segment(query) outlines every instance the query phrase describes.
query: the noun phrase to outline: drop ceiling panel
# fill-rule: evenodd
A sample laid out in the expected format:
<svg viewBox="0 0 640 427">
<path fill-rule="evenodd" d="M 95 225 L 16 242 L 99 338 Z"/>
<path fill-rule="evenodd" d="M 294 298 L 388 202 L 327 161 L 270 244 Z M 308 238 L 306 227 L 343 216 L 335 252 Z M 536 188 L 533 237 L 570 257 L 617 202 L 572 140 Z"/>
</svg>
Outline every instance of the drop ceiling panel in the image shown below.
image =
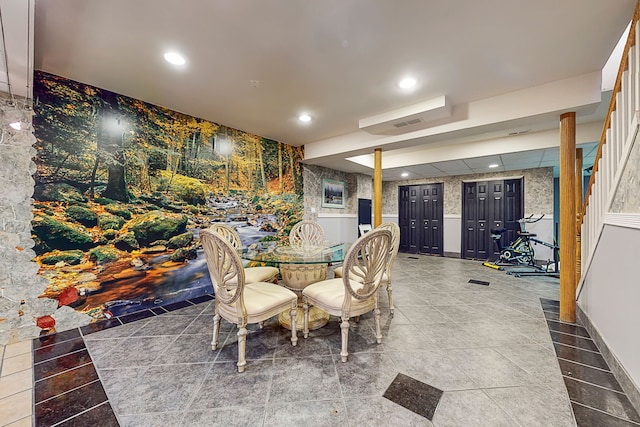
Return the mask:
<svg viewBox="0 0 640 427">
<path fill-rule="evenodd" d="M 501 165 L 502 161 L 498 155 L 490 156 L 480 157 L 465 159 L 464 161 L 467 166 L 472 169 L 481 168 L 483 167 L 487 169 L 490 164 L 497 164 Z"/>
<path fill-rule="evenodd" d="M 463 160 L 453 160 L 449 161 L 432 163 L 433 166 L 442 171 L 447 173 L 454 172 L 458 172 L 462 171 L 470 174 L 471 170 L 466 164 Z"/>
</svg>

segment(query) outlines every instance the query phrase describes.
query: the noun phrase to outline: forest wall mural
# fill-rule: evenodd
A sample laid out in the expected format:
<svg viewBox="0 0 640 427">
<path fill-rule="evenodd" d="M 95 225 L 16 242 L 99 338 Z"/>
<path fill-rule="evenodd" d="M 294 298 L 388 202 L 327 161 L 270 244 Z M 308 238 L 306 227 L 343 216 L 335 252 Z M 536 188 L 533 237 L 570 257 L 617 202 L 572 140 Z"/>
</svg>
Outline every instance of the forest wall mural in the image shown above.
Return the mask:
<svg viewBox="0 0 640 427">
<path fill-rule="evenodd" d="M 36 155 L 33 232 L 40 273 L 51 281 L 44 295 L 99 319 L 193 298 L 213 292 L 198 237 L 200 230 L 217 221 L 225 221 L 237 228 L 245 245 L 261 240 L 283 238 L 302 216 L 302 148 L 290 146 L 57 76 L 37 71 L 34 79 Z"/>
</svg>

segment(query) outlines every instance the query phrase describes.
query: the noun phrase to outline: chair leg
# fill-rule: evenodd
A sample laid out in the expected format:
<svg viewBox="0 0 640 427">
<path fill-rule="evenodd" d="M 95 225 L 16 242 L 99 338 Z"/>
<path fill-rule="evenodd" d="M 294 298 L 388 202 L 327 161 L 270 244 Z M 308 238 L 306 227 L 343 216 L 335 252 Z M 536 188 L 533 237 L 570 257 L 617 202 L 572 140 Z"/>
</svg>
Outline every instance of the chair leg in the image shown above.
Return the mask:
<svg viewBox="0 0 640 427">
<path fill-rule="evenodd" d="M 242 373 L 245 369 L 246 363 L 245 355 L 246 349 L 246 341 L 247 331 L 246 326 L 241 326 L 238 331 L 237 335 L 238 339 L 238 360 L 237 364 L 238 368 L 238 372 Z"/>
<path fill-rule="evenodd" d="M 309 306 L 308 302 L 305 297 L 303 300 L 303 309 L 304 313 L 303 320 L 303 334 L 304 338 L 308 338 L 309 330 Z"/>
<path fill-rule="evenodd" d="M 298 341 L 297 334 L 297 327 L 296 323 L 297 313 L 297 302 L 298 301 L 294 302 L 293 307 L 290 312 L 290 317 L 292 334 L 291 341 L 293 346 L 296 346 Z"/>
<path fill-rule="evenodd" d="M 394 314 L 394 309 L 392 293 L 392 286 L 391 282 L 388 282 L 386 287 L 388 296 L 390 312 L 391 316 L 395 315 Z"/>
<path fill-rule="evenodd" d="M 376 331 L 376 340 L 379 345 L 382 341 L 381 325 L 380 320 L 381 314 L 380 316 L 381 311 L 377 305 L 374 310 L 374 316 Z"/>
<path fill-rule="evenodd" d="M 348 348 L 349 321 L 347 317 L 342 319 L 341 326 L 342 345 L 341 354 L 342 362 L 347 362 L 348 354 L 347 348 Z"/>
<path fill-rule="evenodd" d="M 219 340 L 220 319 L 221 319 L 220 315 L 216 313 L 214 316 L 213 335 L 211 345 L 212 350 L 216 350 L 218 346 Z"/>
</svg>

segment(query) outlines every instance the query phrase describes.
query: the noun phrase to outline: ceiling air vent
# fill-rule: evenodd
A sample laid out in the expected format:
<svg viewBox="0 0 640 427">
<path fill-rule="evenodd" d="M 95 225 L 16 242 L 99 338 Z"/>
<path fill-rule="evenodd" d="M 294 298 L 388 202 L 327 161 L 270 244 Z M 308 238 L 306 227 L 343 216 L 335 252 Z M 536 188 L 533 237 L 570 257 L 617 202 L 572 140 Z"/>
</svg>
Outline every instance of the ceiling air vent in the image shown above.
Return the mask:
<svg viewBox="0 0 640 427">
<path fill-rule="evenodd" d="M 526 129 L 528 130 L 524 130 L 511 132 L 508 133 L 508 136 L 515 136 L 525 134 L 530 132 L 530 129 Z"/>
<path fill-rule="evenodd" d="M 441 119 L 451 117 L 451 105 L 445 96 L 441 96 L 418 104 L 359 120 L 359 128 L 372 134 L 385 135 L 395 135 L 422 129 L 429 127 L 429 122 Z"/>
</svg>

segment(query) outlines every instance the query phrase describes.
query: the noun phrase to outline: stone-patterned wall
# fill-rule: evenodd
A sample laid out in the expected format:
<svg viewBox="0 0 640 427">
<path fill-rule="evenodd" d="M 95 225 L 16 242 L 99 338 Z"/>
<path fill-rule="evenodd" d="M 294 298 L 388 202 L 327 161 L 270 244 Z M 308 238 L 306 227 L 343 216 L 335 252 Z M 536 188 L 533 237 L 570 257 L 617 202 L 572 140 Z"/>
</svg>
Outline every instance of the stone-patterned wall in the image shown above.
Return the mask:
<svg viewBox="0 0 640 427">
<path fill-rule="evenodd" d="M 303 173 L 304 187 L 304 219 L 317 220 L 318 213 L 345 214 L 357 214 L 358 185 L 358 175 L 339 171 L 314 165 L 304 165 Z M 322 208 L 322 178 L 344 181 L 346 182 L 346 191 L 347 199 L 346 208 Z"/>
<path fill-rule="evenodd" d="M 630 153 L 619 183 L 610 211 L 616 213 L 640 213 L 640 144 L 635 141 Z"/>
<path fill-rule="evenodd" d="M 31 129 L 32 113 L 31 109 L 19 108 L 4 100 L 0 100 L 0 130 L 2 134 L 0 142 L 0 344 L 36 337 L 40 334 L 42 329 L 36 324 L 37 319 L 51 315 L 57 330 L 68 329 L 90 323 L 91 317 L 79 314 L 71 308 L 66 306 L 59 308 L 57 300 L 39 297 L 47 286 L 49 280 L 37 274 L 39 265 L 31 260 L 35 257 L 31 235 L 33 180 L 32 176 L 35 172 L 35 164 L 32 159 L 36 155 L 33 145 L 36 141 Z M 19 121 L 22 126 L 20 130 L 14 129 L 8 125 Z"/>
<path fill-rule="evenodd" d="M 370 176 L 362 174 L 357 174 L 357 198 L 362 199 L 373 199 L 373 178 Z"/>
<path fill-rule="evenodd" d="M 444 215 L 461 215 L 462 203 L 461 193 L 463 181 L 474 181 L 494 179 L 502 179 L 506 177 L 524 176 L 524 203 L 525 213 L 553 215 L 553 168 L 539 168 L 504 172 L 466 175 L 460 176 L 446 176 L 437 178 L 383 182 L 383 215 L 398 215 L 398 186 L 437 183 L 444 183 Z"/>
</svg>

